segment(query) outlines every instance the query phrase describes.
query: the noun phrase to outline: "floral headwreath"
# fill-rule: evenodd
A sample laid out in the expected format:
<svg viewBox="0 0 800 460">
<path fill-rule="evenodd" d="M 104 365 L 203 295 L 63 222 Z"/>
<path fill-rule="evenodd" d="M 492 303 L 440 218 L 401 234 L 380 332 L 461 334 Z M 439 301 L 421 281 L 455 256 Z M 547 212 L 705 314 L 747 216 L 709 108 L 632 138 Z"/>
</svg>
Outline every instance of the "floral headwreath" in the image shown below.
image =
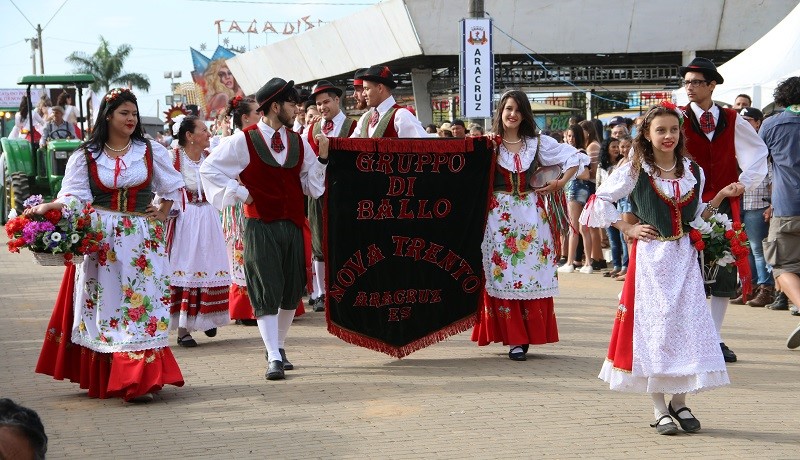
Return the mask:
<svg viewBox="0 0 800 460">
<path fill-rule="evenodd" d="M 105 96 L 105 100 L 108 104 L 114 100 L 120 95 L 124 93 L 131 93 L 130 89 L 126 88 L 116 88 L 109 91 L 109 93 Z"/>
<path fill-rule="evenodd" d="M 683 127 L 682 126 L 684 122 L 684 114 L 680 108 L 675 104 L 670 101 L 662 101 L 656 106 L 654 108 L 662 107 L 667 109 L 673 112 L 678 117 L 679 121 L 679 126 Z"/>
<path fill-rule="evenodd" d="M 231 101 L 231 106 L 234 110 L 238 108 L 239 103 L 242 101 L 243 97 L 239 95 L 236 95 Z"/>
</svg>

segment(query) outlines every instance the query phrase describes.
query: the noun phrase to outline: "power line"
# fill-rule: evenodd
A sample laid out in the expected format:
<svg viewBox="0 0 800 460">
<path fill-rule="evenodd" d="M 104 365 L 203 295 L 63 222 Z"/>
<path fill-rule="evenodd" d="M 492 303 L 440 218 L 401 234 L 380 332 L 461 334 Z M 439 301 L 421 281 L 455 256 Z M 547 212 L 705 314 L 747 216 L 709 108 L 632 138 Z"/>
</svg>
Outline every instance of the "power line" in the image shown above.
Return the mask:
<svg viewBox="0 0 800 460">
<path fill-rule="evenodd" d="M 24 42 L 25 41 L 24 39 L 13 43 L 1 46 L 0 45 L 0 49 L 2 49 L 10 47 Z"/>
<path fill-rule="evenodd" d="M 64 0 L 64 1 L 61 6 L 60 6 L 49 20 L 48 20 L 43 29 L 44 30 L 55 17 L 61 9 L 65 6 L 68 1 L 69 0 Z"/>
<path fill-rule="evenodd" d="M 35 29 L 35 27 L 27 17 L 14 2 L 13 0 L 9 0 L 12 4 L 33 28 Z"/>
<path fill-rule="evenodd" d="M 253 0 L 186 0 L 192 2 L 224 3 L 262 4 L 265 5 L 292 5 L 315 6 L 319 5 L 334 6 L 370 6 L 378 2 L 366 3 L 345 3 L 336 1 L 322 2 L 305 2 L 283 1 L 279 1 L 265 0 L 261 1 Z"/>
</svg>

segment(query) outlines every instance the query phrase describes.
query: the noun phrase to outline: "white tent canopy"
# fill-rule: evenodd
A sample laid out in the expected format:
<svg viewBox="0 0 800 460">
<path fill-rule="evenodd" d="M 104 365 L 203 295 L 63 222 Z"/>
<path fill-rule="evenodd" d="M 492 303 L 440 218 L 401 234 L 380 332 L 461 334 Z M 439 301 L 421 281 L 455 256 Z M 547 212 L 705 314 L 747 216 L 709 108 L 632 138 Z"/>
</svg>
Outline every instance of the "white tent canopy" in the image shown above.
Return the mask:
<svg viewBox="0 0 800 460">
<path fill-rule="evenodd" d="M 732 104 L 737 95 L 742 94 L 751 95 L 754 107 L 762 108 L 772 103 L 774 89 L 780 81 L 791 76 L 800 76 L 800 4 L 779 23 L 759 40 L 726 63 L 717 68 L 724 79 L 724 84 L 716 86 L 713 96 L 713 100 Z M 674 91 L 675 101 L 681 106 L 689 103 L 685 88 Z"/>
</svg>

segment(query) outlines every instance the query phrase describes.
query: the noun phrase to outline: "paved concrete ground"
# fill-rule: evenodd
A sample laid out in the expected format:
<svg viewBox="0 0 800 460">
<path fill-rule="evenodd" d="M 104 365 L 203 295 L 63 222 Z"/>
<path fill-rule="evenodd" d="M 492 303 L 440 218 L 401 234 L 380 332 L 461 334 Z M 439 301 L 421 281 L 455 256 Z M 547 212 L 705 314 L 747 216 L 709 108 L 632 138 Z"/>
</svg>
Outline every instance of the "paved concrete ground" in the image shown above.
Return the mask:
<svg viewBox="0 0 800 460">
<path fill-rule="evenodd" d="M 75 385 L 33 373 L 62 269 L 34 266 L 28 254 L 11 254 L 0 249 L 0 393 L 38 411 L 48 431 L 50 458 L 497 458 L 798 458 L 800 419 L 796 395 L 800 372 L 800 353 L 785 349 L 785 338 L 798 322 L 786 312 L 731 305 L 724 330 L 726 342 L 739 354 L 740 362 L 729 366 L 732 386 L 690 397 L 689 404 L 703 424 L 703 430 L 695 435 L 658 436 L 650 426 L 652 412 L 649 396 L 613 393 L 596 377 L 602 363 L 621 284 L 598 275 L 569 274 L 561 277 L 562 295 L 555 299 L 562 342 L 534 348 L 527 362 L 510 362 L 503 346 L 476 347 L 466 332 L 400 360 L 344 343 L 326 332 L 324 314 L 309 313 L 295 322 L 286 347 L 296 367 L 285 382 L 265 382 L 263 347 L 256 328 L 231 325 L 222 329 L 215 339 L 197 336 L 200 346 L 194 349 L 172 348 L 187 380 L 184 388 L 167 387 L 148 405 L 123 404 L 120 400 L 91 400 Z"/>
</svg>

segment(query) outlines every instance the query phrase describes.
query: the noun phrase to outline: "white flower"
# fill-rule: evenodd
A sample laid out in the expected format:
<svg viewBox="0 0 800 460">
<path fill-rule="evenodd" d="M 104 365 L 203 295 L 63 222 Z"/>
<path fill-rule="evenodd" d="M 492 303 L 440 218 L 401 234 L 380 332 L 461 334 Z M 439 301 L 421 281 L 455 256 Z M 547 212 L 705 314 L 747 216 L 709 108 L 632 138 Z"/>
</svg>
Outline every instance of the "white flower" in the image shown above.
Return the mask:
<svg viewBox="0 0 800 460">
<path fill-rule="evenodd" d="M 78 233 L 72 233 L 70 237 L 71 244 L 75 244 L 79 242 L 80 240 L 80 235 L 76 234 Z"/>
<path fill-rule="evenodd" d="M 722 257 L 716 261 L 717 265 L 719 265 L 723 267 L 735 262 L 735 258 L 732 254 L 732 253 L 728 251 L 724 251 Z"/>
<path fill-rule="evenodd" d="M 710 234 L 712 229 L 712 224 L 708 222 L 700 217 L 698 217 L 690 223 L 690 226 L 704 234 Z"/>
<path fill-rule="evenodd" d="M 52 232 L 51 236 L 50 234 L 50 239 L 54 242 L 58 243 L 59 242 L 62 240 L 62 236 L 61 233 L 57 232 Z"/>
<path fill-rule="evenodd" d="M 718 213 L 713 216 L 713 219 L 720 223 L 724 227 L 726 231 L 732 229 L 732 222 L 728 217 L 726 214 Z"/>
<path fill-rule="evenodd" d="M 16 210 L 12 208 L 9 212 L 7 217 L 10 219 L 16 218 L 18 215 Z"/>
</svg>

